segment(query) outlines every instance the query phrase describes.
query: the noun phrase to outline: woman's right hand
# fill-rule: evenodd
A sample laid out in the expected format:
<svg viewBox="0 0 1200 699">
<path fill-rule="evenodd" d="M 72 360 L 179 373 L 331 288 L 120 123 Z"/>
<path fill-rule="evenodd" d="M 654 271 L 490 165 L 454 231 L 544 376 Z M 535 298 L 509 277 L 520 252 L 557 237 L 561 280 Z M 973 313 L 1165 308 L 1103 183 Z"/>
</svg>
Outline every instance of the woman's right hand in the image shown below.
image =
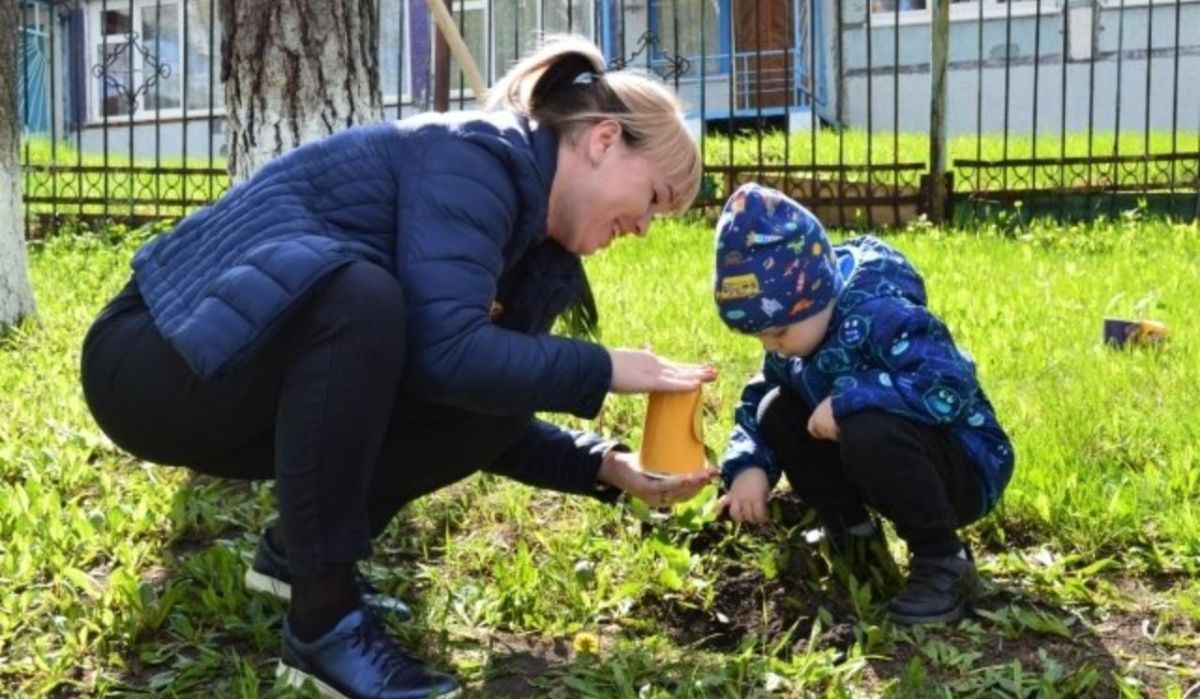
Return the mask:
<svg viewBox="0 0 1200 699">
<path fill-rule="evenodd" d="M 611 349 L 609 352 L 612 364 L 611 392 L 628 394 L 658 392 L 685 392 L 694 390 L 702 384 L 713 381 L 717 376 L 716 368 L 709 366 L 674 363 L 659 357 L 649 350 Z"/>
<path fill-rule="evenodd" d="M 652 508 L 661 508 L 692 499 L 706 485 L 718 476 L 719 472 L 707 468 L 696 473 L 664 479 L 652 478 L 641 469 L 637 454 L 612 449 L 604 455 L 597 477 L 599 481 L 615 487 L 640 499 Z"/>
</svg>

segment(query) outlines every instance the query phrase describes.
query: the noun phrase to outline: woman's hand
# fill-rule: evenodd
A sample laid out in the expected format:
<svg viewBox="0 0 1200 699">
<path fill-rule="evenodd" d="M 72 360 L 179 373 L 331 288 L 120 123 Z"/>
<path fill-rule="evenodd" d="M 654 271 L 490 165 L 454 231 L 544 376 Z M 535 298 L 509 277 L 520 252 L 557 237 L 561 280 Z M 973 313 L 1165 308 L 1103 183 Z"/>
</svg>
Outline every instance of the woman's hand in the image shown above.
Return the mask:
<svg viewBox="0 0 1200 699">
<path fill-rule="evenodd" d="M 601 481 L 631 494 L 655 508 L 666 507 L 675 503 L 690 500 L 718 474 L 715 470 L 706 469 L 698 473 L 666 479 L 657 479 L 646 475 L 638 466 L 636 454 L 610 450 L 605 455 L 597 477 Z"/>
<path fill-rule="evenodd" d="M 815 438 L 837 442 L 840 437 L 840 430 L 833 413 L 831 398 L 827 397 L 817 405 L 810 417 L 807 427 L 810 434 Z"/>
<path fill-rule="evenodd" d="M 670 362 L 647 350 L 609 349 L 612 365 L 611 393 L 685 392 L 694 390 L 704 383 L 711 382 L 717 375 L 715 367 Z"/>
<path fill-rule="evenodd" d="M 766 523 L 769 519 L 767 504 L 770 487 L 766 472 L 757 466 L 745 469 L 736 476 L 728 492 L 719 499 L 716 512 L 719 515 L 727 511 L 733 521 L 757 524 Z"/>
</svg>

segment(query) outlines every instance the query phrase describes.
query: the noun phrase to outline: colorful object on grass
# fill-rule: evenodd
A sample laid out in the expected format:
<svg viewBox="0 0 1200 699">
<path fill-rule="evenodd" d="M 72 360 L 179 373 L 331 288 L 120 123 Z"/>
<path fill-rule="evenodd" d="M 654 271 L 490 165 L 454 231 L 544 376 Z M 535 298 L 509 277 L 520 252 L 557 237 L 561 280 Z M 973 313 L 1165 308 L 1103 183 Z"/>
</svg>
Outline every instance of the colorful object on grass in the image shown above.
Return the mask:
<svg viewBox="0 0 1200 699">
<path fill-rule="evenodd" d="M 1158 345 L 1163 343 L 1169 335 L 1169 330 L 1164 323 L 1152 320 L 1133 320 L 1105 318 L 1103 329 L 1103 338 L 1106 345 L 1116 348 L 1122 348 L 1134 345 Z"/>
</svg>

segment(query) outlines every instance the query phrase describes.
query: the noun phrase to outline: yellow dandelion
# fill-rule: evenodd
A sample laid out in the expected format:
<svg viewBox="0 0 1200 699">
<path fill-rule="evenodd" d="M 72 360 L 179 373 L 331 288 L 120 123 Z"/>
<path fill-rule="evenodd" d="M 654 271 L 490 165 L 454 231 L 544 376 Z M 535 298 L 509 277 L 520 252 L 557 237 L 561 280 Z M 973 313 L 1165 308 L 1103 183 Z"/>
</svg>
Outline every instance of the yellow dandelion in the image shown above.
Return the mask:
<svg viewBox="0 0 1200 699">
<path fill-rule="evenodd" d="M 595 634 L 587 632 L 580 632 L 573 638 L 573 648 L 577 654 L 586 655 L 598 655 L 599 651 L 599 639 Z"/>
</svg>

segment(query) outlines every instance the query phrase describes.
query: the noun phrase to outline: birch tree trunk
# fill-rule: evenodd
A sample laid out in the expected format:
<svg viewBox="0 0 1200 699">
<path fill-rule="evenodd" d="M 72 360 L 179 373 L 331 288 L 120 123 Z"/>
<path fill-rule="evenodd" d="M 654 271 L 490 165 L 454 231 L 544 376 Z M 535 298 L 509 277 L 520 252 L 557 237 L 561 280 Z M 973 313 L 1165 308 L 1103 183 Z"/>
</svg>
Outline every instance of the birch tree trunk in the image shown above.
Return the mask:
<svg viewBox="0 0 1200 699">
<path fill-rule="evenodd" d="M 13 324 L 34 311 L 34 299 L 28 276 L 24 237 L 25 233 L 20 184 L 19 144 L 21 128 L 17 100 L 19 90 L 17 63 L 18 35 L 15 28 L 20 26 L 19 4 L 8 0 L 0 0 L 0 100 L 0 327 Z"/>
<path fill-rule="evenodd" d="M 236 182 L 246 178 L 265 162 L 293 148 L 354 125 L 382 119 L 378 66 L 378 19 L 374 0 L 220 0 L 220 17 L 223 27 L 222 76 L 224 80 L 229 172 Z"/>
</svg>

